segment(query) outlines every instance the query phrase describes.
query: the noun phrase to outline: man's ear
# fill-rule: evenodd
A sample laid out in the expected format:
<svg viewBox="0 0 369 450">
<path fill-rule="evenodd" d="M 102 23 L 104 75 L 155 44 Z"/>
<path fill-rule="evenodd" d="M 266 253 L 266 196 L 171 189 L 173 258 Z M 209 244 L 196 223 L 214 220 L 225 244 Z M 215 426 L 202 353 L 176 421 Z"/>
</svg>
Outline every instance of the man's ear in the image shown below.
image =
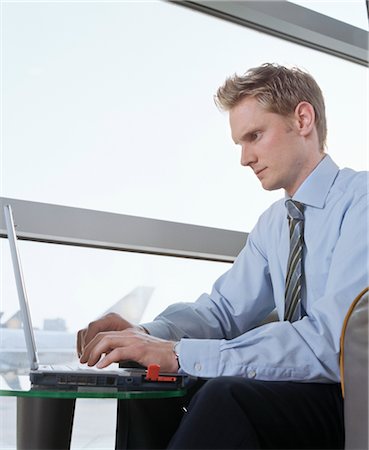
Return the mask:
<svg viewBox="0 0 369 450">
<path fill-rule="evenodd" d="M 309 102 L 303 101 L 298 104 L 295 109 L 295 113 L 294 114 L 297 127 L 299 132 L 301 136 L 306 136 L 310 134 L 314 128 L 315 124 L 315 112 L 313 106 Z"/>
</svg>

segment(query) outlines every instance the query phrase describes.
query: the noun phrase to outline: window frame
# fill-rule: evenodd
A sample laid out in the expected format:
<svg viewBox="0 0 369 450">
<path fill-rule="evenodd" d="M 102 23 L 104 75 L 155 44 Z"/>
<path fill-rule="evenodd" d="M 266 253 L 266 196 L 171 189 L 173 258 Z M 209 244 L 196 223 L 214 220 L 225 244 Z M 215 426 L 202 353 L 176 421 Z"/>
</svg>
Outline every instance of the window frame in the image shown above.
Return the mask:
<svg viewBox="0 0 369 450">
<path fill-rule="evenodd" d="M 369 32 L 338 20 L 284 0 L 260 1 L 243 1 L 199 0 L 195 1 L 163 0 L 232 22 L 286 40 L 327 53 L 363 66 L 369 67 L 369 55 L 368 50 Z"/>
<path fill-rule="evenodd" d="M 241 232 L 141 217 L 37 202 L 0 197 L 1 212 L 0 217 L 0 238 L 7 238 L 3 209 L 5 204 L 10 204 L 13 211 L 18 239 L 23 240 L 95 248 L 189 258 L 220 262 L 232 262 L 245 244 L 248 234 Z"/>
</svg>

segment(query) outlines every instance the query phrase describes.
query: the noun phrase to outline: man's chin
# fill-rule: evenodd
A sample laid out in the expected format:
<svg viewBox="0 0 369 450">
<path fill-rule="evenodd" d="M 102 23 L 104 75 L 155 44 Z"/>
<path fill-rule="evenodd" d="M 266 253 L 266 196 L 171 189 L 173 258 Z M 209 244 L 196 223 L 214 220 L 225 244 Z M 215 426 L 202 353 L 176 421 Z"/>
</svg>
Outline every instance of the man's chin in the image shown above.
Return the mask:
<svg viewBox="0 0 369 450">
<path fill-rule="evenodd" d="M 268 181 L 264 180 L 262 181 L 261 182 L 262 188 L 267 191 L 272 191 L 276 190 L 281 189 L 281 186 L 272 184 L 267 182 Z"/>
</svg>

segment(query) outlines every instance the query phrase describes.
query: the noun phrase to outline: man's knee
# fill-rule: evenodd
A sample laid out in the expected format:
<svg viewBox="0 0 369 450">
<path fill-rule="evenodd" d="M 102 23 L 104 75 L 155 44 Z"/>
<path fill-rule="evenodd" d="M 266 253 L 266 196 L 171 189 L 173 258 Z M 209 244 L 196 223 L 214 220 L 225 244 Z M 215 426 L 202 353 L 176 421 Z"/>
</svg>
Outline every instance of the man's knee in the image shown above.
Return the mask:
<svg viewBox="0 0 369 450">
<path fill-rule="evenodd" d="M 220 401 L 227 402 L 232 402 L 236 394 L 236 398 L 242 390 L 247 390 L 248 380 L 239 377 L 225 376 L 209 379 L 195 395 L 196 400 L 200 400 L 205 402 L 209 405 L 215 401 L 218 405 Z"/>
</svg>

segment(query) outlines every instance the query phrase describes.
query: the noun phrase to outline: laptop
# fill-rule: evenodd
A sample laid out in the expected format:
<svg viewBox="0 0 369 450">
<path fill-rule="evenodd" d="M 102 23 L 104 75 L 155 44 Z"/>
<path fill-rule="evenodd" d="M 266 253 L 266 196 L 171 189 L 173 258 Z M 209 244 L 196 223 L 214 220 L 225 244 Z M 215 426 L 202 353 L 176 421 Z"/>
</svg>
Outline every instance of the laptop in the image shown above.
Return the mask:
<svg viewBox="0 0 369 450">
<path fill-rule="evenodd" d="M 32 387 L 36 389 L 63 390 L 90 391 L 94 392 L 118 390 L 125 391 L 172 391 L 184 389 L 194 381 L 193 377 L 185 374 L 169 373 L 160 373 L 160 367 L 154 364 L 146 368 L 130 368 L 102 369 L 82 367 L 56 366 L 48 366 L 39 364 L 30 311 L 21 265 L 20 256 L 11 205 L 4 205 L 5 220 L 13 266 L 24 331 L 27 353 L 30 365 L 30 379 Z"/>
</svg>

